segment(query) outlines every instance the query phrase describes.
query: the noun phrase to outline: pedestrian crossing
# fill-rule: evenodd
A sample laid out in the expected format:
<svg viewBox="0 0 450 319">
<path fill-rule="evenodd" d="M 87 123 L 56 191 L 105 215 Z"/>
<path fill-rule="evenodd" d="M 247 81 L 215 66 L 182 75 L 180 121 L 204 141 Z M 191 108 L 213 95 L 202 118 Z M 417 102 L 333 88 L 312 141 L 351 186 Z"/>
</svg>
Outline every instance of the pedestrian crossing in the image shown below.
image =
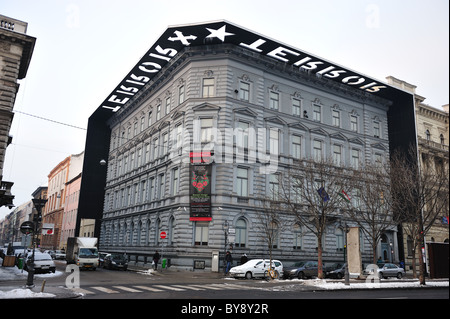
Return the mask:
<svg viewBox="0 0 450 319">
<path fill-rule="evenodd" d="M 109 287 L 99 286 L 91 286 L 87 287 L 71 288 L 72 291 L 85 295 L 106 294 L 134 293 L 153 292 L 157 293 L 168 292 L 198 291 L 225 290 L 246 290 L 257 289 L 252 287 L 226 283 L 222 284 L 218 283 L 219 284 L 208 284 L 204 285 L 196 284 L 180 285 L 182 284 L 158 285 L 134 285 L 130 286 L 118 285 L 114 285 Z"/>
</svg>

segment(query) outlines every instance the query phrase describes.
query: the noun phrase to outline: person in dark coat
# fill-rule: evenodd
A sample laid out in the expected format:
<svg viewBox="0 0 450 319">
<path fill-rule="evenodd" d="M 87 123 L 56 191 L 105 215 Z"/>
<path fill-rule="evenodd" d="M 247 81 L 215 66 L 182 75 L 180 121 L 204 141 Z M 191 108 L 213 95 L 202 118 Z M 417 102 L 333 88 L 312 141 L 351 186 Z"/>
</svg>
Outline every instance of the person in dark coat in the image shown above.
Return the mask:
<svg viewBox="0 0 450 319">
<path fill-rule="evenodd" d="M 231 267 L 231 264 L 233 260 L 231 253 L 228 250 L 225 257 L 226 265 L 225 275 L 226 273 L 227 275 Z"/>
<path fill-rule="evenodd" d="M 157 265 L 159 261 L 160 257 L 160 254 L 158 252 L 157 250 L 153 256 L 154 270 L 157 270 Z"/>
</svg>

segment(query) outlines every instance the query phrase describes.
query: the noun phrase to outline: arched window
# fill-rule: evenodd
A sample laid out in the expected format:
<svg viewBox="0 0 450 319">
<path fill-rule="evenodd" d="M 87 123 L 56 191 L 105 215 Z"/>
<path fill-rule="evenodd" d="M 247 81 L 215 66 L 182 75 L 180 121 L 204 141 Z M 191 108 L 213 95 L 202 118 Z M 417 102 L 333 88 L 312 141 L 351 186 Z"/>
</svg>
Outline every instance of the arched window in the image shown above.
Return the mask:
<svg viewBox="0 0 450 319">
<path fill-rule="evenodd" d="M 246 221 L 242 218 L 241 218 L 237 220 L 235 228 L 236 228 L 235 247 L 246 247 L 247 229 L 247 225 Z"/>
<path fill-rule="evenodd" d="M 440 134 L 440 141 L 441 145 L 444 145 L 445 143 L 445 139 L 443 135 L 444 134 Z"/>
<path fill-rule="evenodd" d="M 430 141 L 431 137 L 430 131 L 428 130 L 427 129 L 425 133 L 426 135 L 426 140 L 429 141 Z"/>
</svg>

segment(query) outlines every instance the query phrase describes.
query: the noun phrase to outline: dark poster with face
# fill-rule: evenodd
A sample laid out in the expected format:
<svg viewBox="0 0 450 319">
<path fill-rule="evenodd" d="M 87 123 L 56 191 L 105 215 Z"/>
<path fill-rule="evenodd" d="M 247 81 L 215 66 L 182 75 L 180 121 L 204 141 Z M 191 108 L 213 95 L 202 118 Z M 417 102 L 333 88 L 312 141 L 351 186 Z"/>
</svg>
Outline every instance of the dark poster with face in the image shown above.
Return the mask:
<svg viewBox="0 0 450 319">
<path fill-rule="evenodd" d="M 200 153 L 191 153 L 190 174 L 190 221 L 212 221 L 211 210 L 211 177 L 212 167 L 210 163 L 210 154 Z"/>
</svg>

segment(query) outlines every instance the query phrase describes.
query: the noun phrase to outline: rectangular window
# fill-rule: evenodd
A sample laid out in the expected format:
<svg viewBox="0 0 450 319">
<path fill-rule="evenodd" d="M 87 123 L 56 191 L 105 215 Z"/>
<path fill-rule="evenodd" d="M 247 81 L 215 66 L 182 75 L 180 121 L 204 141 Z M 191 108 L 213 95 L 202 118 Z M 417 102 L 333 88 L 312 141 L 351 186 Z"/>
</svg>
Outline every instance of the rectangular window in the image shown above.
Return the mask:
<svg viewBox="0 0 450 319">
<path fill-rule="evenodd" d="M 179 91 L 179 104 L 182 104 L 185 100 L 185 86 L 183 85 L 184 86 L 180 86 Z"/>
<path fill-rule="evenodd" d="M 322 160 L 322 142 L 317 140 L 314 140 L 313 145 L 313 153 L 314 159 L 318 161 Z"/>
<path fill-rule="evenodd" d="M 237 195 L 240 196 L 247 197 L 248 195 L 248 169 L 244 168 L 237 168 Z"/>
<path fill-rule="evenodd" d="M 241 82 L 240 83 L 239 97 L 241 100 L 248 101 L 249 101 L 249 97 L 250 85 L 249 83 Z"/>
<path fill-rule="evenodd" d="M 166 115 L 170 113 L 171 109 L 171 98 L 170 96 L 166 98 L 165 111 L 165 113 Z"/>
<path fill-rule="evenodd" d="M 148 114 L 148 127 L 150 127 L 152 123 L 152 114 L 151 110 Z"/>
<path fill-rule="evenodd" d="M 159 199 L 163 199 L 165 195 L 165 178 L 164 174 L 160 174 L 162 175 L 159 175 Z"/>
<path fill-rule="evenodd" d="M 301 137 L 296 135 L 293 135 L 292 138 L 292 156 L 296 159 L 300 159 L 301 155 Z"/>
<path fill-rule="evenodd" d="M 351 128 L 350 126 L 351 131 L 358 132 L 358 120 L 357 116 L 352 115 L 350 116 Z"/>
<path fill-rule="evenodd" d="M 206 119 L 201 119 L 201 142 L 203 143 L 212 141 L 213 133 L 213 119 L 211 118 L 204 118 Z"/>
<path fill-rule="evenodd" d="M 153 156 L 152 158 L 153 160 L 157 159 L 159 155 L 158 152 L 159 145 L 158 144 L 158 139 L 154 139 L 153 142 Z"/>
<path fill-rule="evenodd" d="M 340 127 L 340 115 L 339 111 L 335 110 L 333 110 L 332 113 L 332 125 L 338 127 Z"/>
<path fill-rule="evenodd" d="M 301 116 L 301 100 L 295 99 L 293 99 L 292 102 L 292 114 L 295 116 Z"/>
<path fill-rule="evenodd" d="M 271 91 L 270 93 L 269 91 L 269 108 L 272 109 L 278 110 L 279 108 L 279 94 Z"/>
<path fill-rule="evenodd" d="M 279 198 L 279 175 L 277 174 L 270 174 L 269 177 L 269 192 L 267 195 L 273 199 L 276 200 Z"/>
<path fill-rule="evenodd" d="M 149 183 L 149 201 L 153 201 L 155 198 L 155 178 L 150 178 Z"/>
<path fill-rule="evenodd" d="M 277 129 L 271 128 L 269 132 L 269 148 L 270 154 L 279 154 L 279 130 Z"/>
<path fill-rule="evenodd" d="M 321 106 L 319 105 L 314 104 L 313 107 L 313 120 L 316 121 L 321 122 Z"/>
<path fill-rule="evenodd" d="M 212 78 L 205 78 L 207 79 L 203 79 L 202 94 L 203 98 L 212 97 L 214 97 L 214 79 Z"/>
<path fill-rule="evenodd" d="M 250 124 L 245 122 L 239 121 L 236 123 L 236 127 L 240 130 L 237 131 L 236 138 L 236 146 L 239 147 L 244 148 L 248 148 L 249 136 L 249 130 Z"/>
<path fill-rule="evenodd" d="M 353 149 L 352 148 L 351 157 L 351 164 L 354 169 L 358 169 L 359 168 L 359 164 L 360 160 L 359 150 Z"/>
<path fill-rule="evenodd" d="M 166 134 L 163 134 L 163 140 L 162 151 L 162 155 L 163 157 L 166 153 L 167 155 L 168 149 L 168 133 L 164 133 Z"/>
<path fill-rule="evenodd" d="M 155 107 L 157 108 L 156 115 L 156 121 L 160 120 L 161 116 L 161 104 L 159 104 Z"/>
<path fill-rule="evenodd" d="M 209 223 L 205 222 L 196 222 L 195 227 L 195 245 L 198 246 L 207 246 L 208 244 Z"/>
<path fill-rule="evenodd" d="M 146 187 L 147 185 L 147 181 L 143 180 L 145 181 L 141 181 L 140 192 L 140 199 L 139 199 L 141 203 L 143 203 L 147 200 L 146 195 L 146 191 L 147 191 Z"/>
<path fill-rule="evenodd" d="M 379 138 L 380 136 L 380 123 L 378 122 L 374 122 L 374 137 Z"/>
<path fill-rule="evenodd" d="M 178 194 L 179 186 L 179 172 L 178 168 L 174 168 L 172 172 L 172 192 L 171 192 L 173 196 L 177 195 Z"/>
<path fill-rule="evenodd" d="M 334 164 L 340 166 L 341 164 L 342 157 L 341 150 L 342 149 L 340 145 L 333 145 L 333 158 Z"/>
</svg>

